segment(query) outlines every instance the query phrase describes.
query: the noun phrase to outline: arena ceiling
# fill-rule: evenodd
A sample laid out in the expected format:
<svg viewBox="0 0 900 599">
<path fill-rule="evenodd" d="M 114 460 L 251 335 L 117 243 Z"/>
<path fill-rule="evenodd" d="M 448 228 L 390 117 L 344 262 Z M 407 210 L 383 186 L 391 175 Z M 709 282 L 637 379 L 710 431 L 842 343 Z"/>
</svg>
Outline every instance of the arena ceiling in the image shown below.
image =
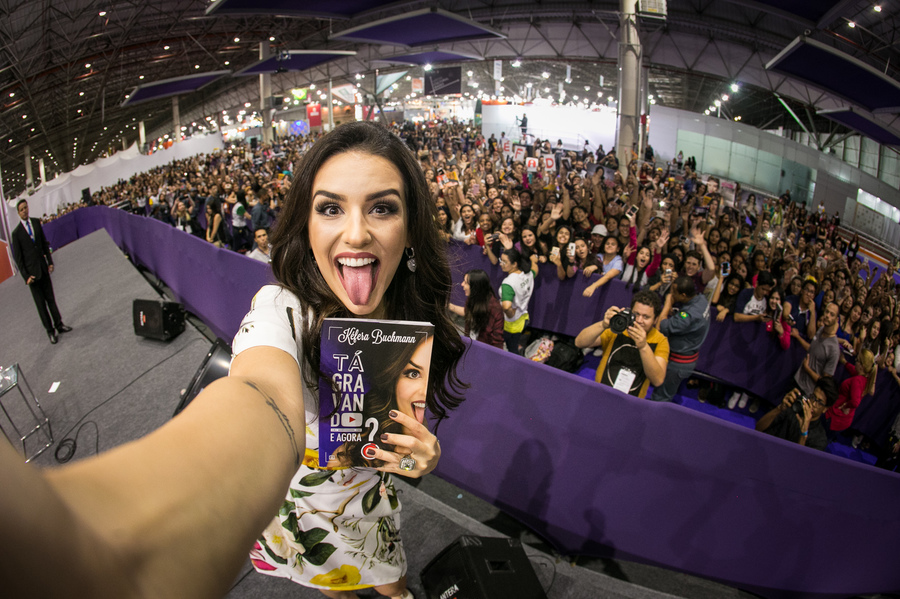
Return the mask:
<svg viewBox="0 0 900 599">
<path fill-rule="evenodd" d="M 409 46 L 334 39 L 333 34 L 391 16 L 427 8 L 440 9 L 477 23 L 503 36 L 415 47 L 416 51 L 452 50 L 477 59 L 462 63 L 466 90 L 493 89 L 493 59 L 503 59 L 504 93 L 524 95 L 529 82 L 536 93 L 553 96 L 571 67 L 570 82 L 564 82 L 568 98 L 616 96 L 619 31 L 618 2 L 604 1 L 439 0 L 383 3 L 376 0 L 335 0 L 315 3 L 260 0 L 232 4 L 239 12 L 228 14 L 228 2 L 212 7 L 207 1 L 71 0 L 0 0 L 0 165 L 5 196 L 12 197 L 24 189 L 25 151 L 29 148 L 35 180 L 40 157 L 44 159 L 48 176 L 76 168 L 138 139 L 137 122 L 144 121 L 148 140 L 172 130 L 172 106 L 169 98 L 121 106 L 134 87 L 154 81 L 222 70 L 236 73 L 260 60 L 259 44 L 269 39 L 273 54 L 293 50 L 356 51 L 310 69 L 272 74 L 272 92 L 289 94 L 291 87 L 358 82 L 356 74 L 366 74 L 362 89 L 374 84 L 376 68 L 381 74 L 410 69 L 383 59 L 410 53 Z M 639 18 L 644 65 L 649 68 L 649 87 L 657 104 L 703 113 L 722 94 L 730 94 L 721 115 L 761 128 L 804 129 L 820 137 L 822 149 L 851 131 L 816 112 L 856 106 L 841 94 L 765 68 L 767 64 L 800 35 L 848 54 L 896 82 L 900 79 L 900 6 L 893 0 L 877 4 L 867 0 L 669 0 L 667 18 Z M 201 124 L 207 116 L 259 105 L 259 79 L 255 76 L 225 76 L 179 98 L 182 125 Z M 869 116 L 898 135 L 900 131 L 896 114 L 889 111 Z M 349 19 L 321 14 L 343 8 L 348 12 L 377 5 Z M 394 97 L 410 93 L 409 83 L 402 77 Z M 284 15 L 296 6 L 319 16 Z M 272 5 L 271 13 L 239 15 L 241 10 L 258 10 Z M 737 94 L 729 91 L 733 82 L 741 87 Z M 421 74 L 421 67 L 411 67 L 411 74 Z"/>
</svg>

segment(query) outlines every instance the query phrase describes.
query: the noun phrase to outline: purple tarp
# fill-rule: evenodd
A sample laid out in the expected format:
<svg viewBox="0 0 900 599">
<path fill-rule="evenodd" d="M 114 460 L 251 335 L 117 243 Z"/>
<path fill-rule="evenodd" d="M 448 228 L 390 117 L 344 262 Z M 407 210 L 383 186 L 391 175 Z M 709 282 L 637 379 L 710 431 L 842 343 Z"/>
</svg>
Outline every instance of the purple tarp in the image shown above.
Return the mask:
<svg viewBox="0 0 900 599">
<path fill-rule="evenodd" d="M 895 546 L 900 534 L 900 476 L 802 447 L 675 405 L 637 399 L 578 377 L 475 342 L 461 363 L 461 376 L 472 384 L 461 407 L 440 427 L 443 455 L 437 473 L 443 478 L 495 504 L 536 530 L 565 554 L 611 556 L 663 566 L 720 581 L 770 597 L 835 597 L 900 590 Z M 272 278 L 268 267 L 228 250 L 221 250 L 159 222 L 107 208 L 82 208 L 44 227 L 53 248 L 104 227 L 119 246 L 165 281 L 180 300 L 226 341 L 234 335 L 254 293 Z M 701 369 L 752 390 L 786 383 L 802 354 L 783 351 L 754 326 L 715 323 L 701 354 Z M 560 283 L 551 268 L 543 268 L 534 298 L 533 325 L 572 335 L 599 316 L 608 304 L 627 305 L 630 294 L 617 280 L 593 298 L 582 298 L 583 276 Z M 490 265 L 477 248 L 453 245 L 454 282 L 469 268 L 484 267 L 499 282 L 499 269 Z M 869 412 L 884 406 L 877 419 L 897 411 L 897 394 L 891 380 L 878 380 L 887 403 L 872 403 Z"/>
</svg>

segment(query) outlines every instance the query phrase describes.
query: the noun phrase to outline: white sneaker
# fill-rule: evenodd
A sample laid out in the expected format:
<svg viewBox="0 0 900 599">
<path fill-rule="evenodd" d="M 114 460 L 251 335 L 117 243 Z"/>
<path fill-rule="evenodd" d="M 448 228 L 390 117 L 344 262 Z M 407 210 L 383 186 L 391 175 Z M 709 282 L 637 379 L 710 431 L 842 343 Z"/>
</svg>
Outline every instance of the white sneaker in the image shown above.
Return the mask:
<svg viewBox="0 0 900 599">
<path fill-rule="evenodd" d="M 742 393 L 739 401 L 737 405 L 739 409 L 741 409 L 745 408 L 748 402 L 749 398 L 748 394 L 744 393 Z"/>
<path fill-rule="evenodd" d="M 731 396 L 728 401 L 727 406 L 729 410 L 733 410 L 737 404 L 739 398 L 742 393 L 734 392 Z"/>
</svg>

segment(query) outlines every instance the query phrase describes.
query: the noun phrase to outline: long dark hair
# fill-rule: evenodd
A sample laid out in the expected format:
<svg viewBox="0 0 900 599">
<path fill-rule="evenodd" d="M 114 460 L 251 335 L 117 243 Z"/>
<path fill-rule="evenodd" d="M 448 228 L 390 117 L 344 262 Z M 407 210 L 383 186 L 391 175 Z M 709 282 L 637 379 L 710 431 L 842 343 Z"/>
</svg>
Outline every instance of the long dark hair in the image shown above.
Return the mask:
<svg viewBox="0 0 900 599">
<path fill-rule="evenodd" d="M 328 286 L 315 261 L 309 239 L 309 222 L 312 209 L 313 184 L 319 170 L 331 157 L 351 151 L 381 157 L 392 163 L 402 176 L 407 215 L 407 240 L 417 255 L 417 269 L 414 274 L 402 265 L 397 270 L 384 296 L 387 317 L 396 320 L 426 321 L 435 324 L 435 340 L 427 404 L 439 421 L 464 400 L 461 393 L 467 386 L 458 379 L 457 364 L 465 348 L 445 309 L 451 290 L 451 279 L 446 247 L 434 225 L 436 208 L 416 158 L 401 140 L 379 125 L 367 122 L 343 124 L 317 141 L 299 163 L 272 239 L 272 271 L 278 282 L 298 297 L 304 307 L 314 315 L 314 320 L 301 318 L 301 339 L 304 367 L 302 371 L 305 383 L 312 389 L 318 389 L 319 378 L 330 379 L 319 367 L 321 326 L 326 317 L 353 317 Z"/>
<path fill-rule="evenodd" d="M 489 277 L 483 269 L 474 269 L 467 272 L 469 292 L 465 307 L 465 332 L 476 331 L 483 332 L 489 323 L 491 298 L 496 297 Z"/>
</svg>

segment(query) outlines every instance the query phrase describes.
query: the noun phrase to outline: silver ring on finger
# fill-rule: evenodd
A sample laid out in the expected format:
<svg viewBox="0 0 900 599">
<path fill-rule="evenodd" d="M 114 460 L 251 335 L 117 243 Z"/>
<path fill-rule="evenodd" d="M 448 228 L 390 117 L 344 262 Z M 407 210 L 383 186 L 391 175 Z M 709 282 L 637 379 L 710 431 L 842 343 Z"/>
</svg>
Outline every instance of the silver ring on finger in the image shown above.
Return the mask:
<svg viewBox="0 0 900 599">
<path fill-rule="evenodd" d="M 408 455 L 402 458 L 399 462 L 399 468 L 404 471 L 412 471 L 417 465 L 415 460 Z"/>
</svg>

